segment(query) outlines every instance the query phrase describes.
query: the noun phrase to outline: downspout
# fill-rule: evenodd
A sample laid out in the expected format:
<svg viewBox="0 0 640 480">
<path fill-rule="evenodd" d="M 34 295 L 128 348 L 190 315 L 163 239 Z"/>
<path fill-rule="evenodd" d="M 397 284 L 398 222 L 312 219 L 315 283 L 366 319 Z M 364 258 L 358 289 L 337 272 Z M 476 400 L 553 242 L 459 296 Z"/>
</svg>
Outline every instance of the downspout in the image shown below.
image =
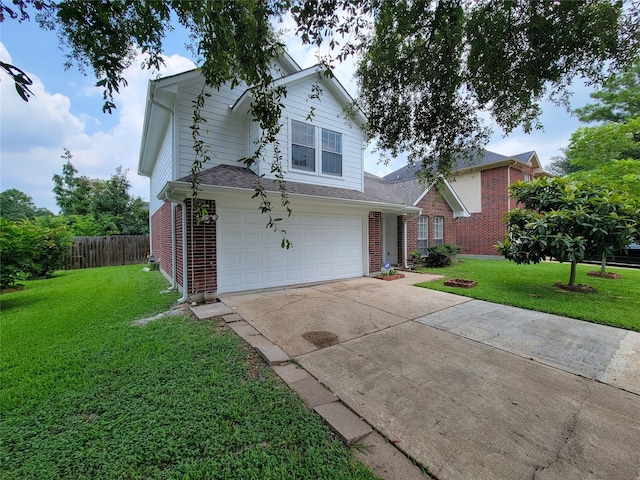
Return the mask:
<svg viewBox="0 0 640 480">
<path fill-rule="evenodd" d="M 405 215 L 403 219 L 403 265 L 405 269 L 408 269 L 408 242 L 407 223 L 411 221 L 416 220 L 421 216 L 422 212 L 411 216 Z"/>
<path fill-rule="evenodd" d="M 182 234 L 183 256 L 183 294 L 177 303 L 185 303 L 188 299 L 187 249 L 186 226 L 186 206 L 185 202 L 172 198 L 169 192 L 165 192 L 164 200 L 172 203 L 181 205 L 182 209 Z M 148 92 L 148 101 L 153 105 L 169 113 L 170 117 L 170 124 L 172 140 L 172 165 L 173 167 L 172 176 L 175 177 L 175 161 L 176 156 L 175 129 L 175 118 L 173 110 L 155 100 L 154 97 L 156 85 L 153 81 Z M 177 272 L 177 258 L 176 254 L 177 244 L 175 222 L 175 205 L 172 205 L 171 217 L 172 219 L 172 227 L 171 231 L 172 237 L 172 277 L 173 284 L 171 288 L 178 289 L 176 270 Z"/>
<path fill-rule="evenodd" d="M 188 266 L 187 243 L 187 219 L 186 204 L 184 201 L 171 197 L 170 191 L 166 191 L 164 196 L 164 200 L 181 205 L 182 217 L 182 257 L 183 285 L 183 295 L 178 301 L 178 303 L 185 303 L 188 299 Z M 174 243 L 173 247 L 173 255 L 174 267 L 173 271 L 176 284 L 177 284 L 177 277 L 175 273 L 176 272 L 177 262 L 175 253 L 176 249 L 175 228 L 175 222 L 172 226 L 172 239 Z"/>
</svg>

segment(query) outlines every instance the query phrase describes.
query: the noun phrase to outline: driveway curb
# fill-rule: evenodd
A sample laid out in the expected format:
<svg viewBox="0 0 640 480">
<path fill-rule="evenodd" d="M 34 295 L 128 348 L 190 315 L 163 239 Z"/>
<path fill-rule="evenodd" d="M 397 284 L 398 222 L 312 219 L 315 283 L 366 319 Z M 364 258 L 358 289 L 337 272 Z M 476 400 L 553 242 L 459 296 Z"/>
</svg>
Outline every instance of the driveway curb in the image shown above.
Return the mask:
<svg viewBox="0 0 640 480">
<path fill-rule="evenodd" d="M 354 456 L 377 475 L 389 480 L 399 480 L 409 478 L 429 478 L 402 452 L 385 439 L 364 420 L 343 403 L 334 393 L 303 368 L 298 365 L 280 348 L 265 337 L 224 303 L 190 307 L 191 312 L 200 320 L 215 318 L 221 318 L 232 331 L 250 345 L 265 361 L 285 384 L 299 395 L 307 407 L 316 412 L 342 441 L 346 446 L 354 446 Z"/>
</svg>

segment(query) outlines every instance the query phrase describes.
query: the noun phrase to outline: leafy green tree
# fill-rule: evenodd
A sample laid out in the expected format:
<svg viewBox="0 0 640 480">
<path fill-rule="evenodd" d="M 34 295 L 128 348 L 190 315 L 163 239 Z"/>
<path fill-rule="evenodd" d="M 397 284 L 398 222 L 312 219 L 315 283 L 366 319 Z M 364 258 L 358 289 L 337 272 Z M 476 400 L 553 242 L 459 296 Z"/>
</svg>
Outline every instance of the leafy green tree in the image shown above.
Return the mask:
<svg viewBox="0 0 640 480">
<path fill-rule="evenodd" d="M 626 193 L 637 201 L 640 201 L 640 161 L 636 160 L 627 159 L 623 160 L 612 160 L 603 165 L 599 169 L 593 170 L 583 170 L 571 174 L 569 178 L 577 180 L 585 180 L 594 183 L 599 183 L 606 186 L 611 190 L 617 190 Z"/>
<path fill-rule="evenodd" d="M 25 226 L 29 222 L 12 222 L 0 216 L 0 288 L 3 289 L 13 287 L 21 277 L 24 271 L 28 270 L 31 260 L 31 242 L 26 230 Z M 25 242 L 25 237 L 30 240 Z"/>
<path fill-rule="evenodd" d="M 228 81 L 235 85 L 243 82 L 254 87 L 251 114 L 263 130 L 262 145 L 274 142 L 280 127 L 281 99 L 287 90 L 273 87 L 272 60 L 282 52 L 283 44 L 271 25 L 288 12 L 297 23 L 297 34 L 306 44 L 327 44 L 338 62 L 356 53 L 362 59 L 358 72 L 360 87 L 359 105 L 370 118 L 369 133 L 379 138 L 379 146 L 396 154 L 407 150 L 410 162 L 422 166 L 426 176 L 449 172 L 457 154 L 487 142 L 487 133 L 479 119 L 478 110 L 486 110 L 507 133 L 522 124 L 526 132 L 539 126 L 540 101 L 550 96 L 560 103 L 566 103 L 569 85 L 576 75 L 598 83 L 611 71 L 620 71 L 639 56 L 640 9 L 632 2 L 625 3 L 614 0 L 563 2 L 434 0 L 430 1 L 388 0 L 300 0 L 168 2 L 113 0 L 100 2 L 15 0 L 11 7 L 4 3 L 0 9 L 9 18 L 25 20 L 36 10 L 41 27 L 55 29 L 67 48 L 69 65 L 75 63 L 94 72 L 98 86 L 104 89 L 105 112 L 115 108 L 112 94 L 127 84 L 123 74 L 139 50 L 145 54 L 145 68 L 158 68 L 162 63 L 163 41 L 172 29 L 172 21 L 178 22 L 192 34 L 192 44 L 207 86 L 213 89 Z M 200 102 L 195 102 L 194 123 L 201 123 Z M 246 160 L 250 166 L 265 151 L 259 147 L 256 156 Z M 276 154 L 273 161 L 276 174 L 283 174 Z M 194 164 L 197 172 L 206 156 L 198 155 Z M 329 75 L 333 61 L 323 57 Z"/>
<path fill-rule="evenodd" d="M 37 217 L 33 221 L 21 220 L 12 222 L 0 217 L 0 287 L 5 288 L 14 285 L 17 280 L 23 277 L 51 277 L 55 271 L 63 266 L 73 240 L 73 235 L 67 227 L 55 224 L 55 217 Z"/>
<path fill-rule="evenodd" d="M 590 94 L 596 102 L 574 110 L 581 122 L 608 122 L 621 123 L 630 118 L 640 117 L 640 60 L 637 61 L 627 70 L 610 78 L 603 84 L 603 88 Z"/>
<path fill-rule="evenodd" d="M 55 198 L 61 209 L 63 216 L 68 218 L 67 224 L 73 227 L 76 235 L 109 235 L 132 234 L 145 234 L 149 232 L 148 209 L 140 197 L 134 197 L 129 194 L 130 184 L 126 177 L 126 171 L 120 166 L 108 180 L 94 179 L 77 175 L 78 171 L 69 161 L 72 157 L 71 153 L 66 149 L 62 158 L 68 161 L 63 166 L 63 174 L 53 176 Z"/>
<path fill-rule="evenodd" d="M 62 175 L 54 174 L 53 178 L 54 186 L 53 190 L 57 204 L 60 208 L 62 215 L 84 215 L 92 213 L 92 180 L 85 176 L 77 177 L 78 170 L 72 165 L 70 161 L 73 157 L 70 151 L 65 148 L 64 154 L 60 157 L 67 161 L 62 168 Z"/>
<path fill-rule="evenodd" d="M 570 262 L 571 267 L 568 285 L 574 287 L 577 263 L 588 258 L 605 258 L 614 250 L 623 250 L 639 235 L 640 207 L 622 193 L 611 191 L 602 185 L 559 178 L 540 178 L 530 182 L 518 182 L 510 187 L 510 193 L 524 208 L 509 211 L 506 219 L 508 228 L 505 240 L 497 245 L 498 251 L 508 259 L 520 264 L 538 263 L 550 256 L 560 262 Z"/>
<path fill-rule="evenodd" d="M 52 276 L 54 272 L 64 266 L 67 256 L 73 243 L 73 234 L 66 226 L 50 226 L 48 217 L 40 217 L 31 222 L 29 235 L 31 242 L 30 247 L 31 257 L 29 267 L 24 271 L 32 277 L 41 277 L 48 278 Z"/>
<path fill-rule="evenodd" d="M 636 60 L 627 70 L 613 76 L 606 81 L 601 89 L 594 92 L 590 95 L 596 102 L 574 110 L 582 122 L 603 122 L 599 125 L 580 128 L 572 134 L 568 148 L 564 150 L 565 157 L 552 162 L 551 167 L 564 174 L 571 174 L 575 178 L 595 177 L 599 175 L 608 181 L 612 180 L 611 169 L 602 171 L 610 162 L 628 159 L 640 160 L 640 61 Z M 625 163 L 623 164 L 635 170 L 633 164 Z M 584 175 L 585 170 L 591 172 Z"/>
<path fill-rule="evenodd" d="M 637 39 L 623 39 L 620 34 L 627 29 L 637 31 L 638 11 L 613 2 L 439 1 L 432 2 L 383 0 L 375 2 L 373 33 L 363 39 L 363 57 L 357 73 L 360 89 L 360 101 L 370 121 L 370 135 L 379 135 L 379 146 L 396 154 L 402 151 L 409 151 L 409 161 L 422 167 L 422 175 L 428 178 L 439 172 L 446 175 L 458 154 L 472 151 L 486 142 L 487 134 L 477 112 L 485 110 L 507 134 L 520 124 L 527 133 L 539 127 L 540 101 L 546 97 L 566 106 L 571 80 L 578 75 L 596 81 L 602 78 L 606 59 L 614 59 L 615 68 L 624 67 L 634 56 L 622 58 L 637 48 Z"/>
<path fill-rule="evenodd" d="M 566 154 L 571 166 L 579 170 L 593 170 L 601 167 L 612 160 L 631 159 L 640 160 L 640 116 L 633 118 L 629 118 L 619 123 L 610 122 L 592 127 L 582 127 L 572 134 Z"/>
<path fill-rule="evenodd" d="M 52 212 L 45 208 L 41 208 L 37 207 L 30 196 L 16 189 L 11 188 L 0 193 L 0 216 L 11 221 L 23 219 L 32 219 L 41 216 L 53 216 Z"/>
</svg>

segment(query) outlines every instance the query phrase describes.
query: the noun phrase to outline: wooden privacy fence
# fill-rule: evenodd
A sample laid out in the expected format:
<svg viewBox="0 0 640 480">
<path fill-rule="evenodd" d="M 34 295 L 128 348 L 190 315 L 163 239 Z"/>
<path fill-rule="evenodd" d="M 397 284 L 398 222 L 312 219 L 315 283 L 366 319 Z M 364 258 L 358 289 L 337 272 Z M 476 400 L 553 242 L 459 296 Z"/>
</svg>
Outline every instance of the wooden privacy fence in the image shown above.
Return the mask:
<svg viewBox="0 0 640 480">
<path fill-rule="evenodd" d="M 74 269 L 147 263 L 150 249 L 149 235 L 119 235 L 117 236 L 82 236 L 76 237 L 64 269 Z"/>
</svg>

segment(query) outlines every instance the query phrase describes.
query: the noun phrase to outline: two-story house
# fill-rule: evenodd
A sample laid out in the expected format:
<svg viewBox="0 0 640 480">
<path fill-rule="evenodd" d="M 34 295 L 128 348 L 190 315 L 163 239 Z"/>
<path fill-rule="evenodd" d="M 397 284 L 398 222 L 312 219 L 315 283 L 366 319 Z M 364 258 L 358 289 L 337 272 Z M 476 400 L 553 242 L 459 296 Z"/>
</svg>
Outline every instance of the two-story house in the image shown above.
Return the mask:
<svg viewBox="0 0 640 480">
<path fill-rule="evenodd" d="M 421 214 L 423 208 L 364 172 L 363 155 L 366 139 L 362 129 L 365 120 L 360 111 L 346 117 L 344 107 L 351 107 L 352 99 L 337 79 L 320 74 L 317 68 L 302 69 L 284 52 L 273 67 L 280 73 L 275 83 L 287 88 L 278 140 L 286 184 L 293 214 L 289 217 L 283 211 L 275 211 L 274 216 L 284 218 L 280 225 L 293 245 L 291 249 L 281 249 L 281 235 L 266 227 L 267 218 L 259 209 L 260 200 L 251 196 L 258 181 L 270 195 L 273 206 L 279 205 L 278 185 L 271 170 L 272 154 L 266 153 L 250 171 L 237 161 L 252 155 L 261 132 L 249 113 L 251 89 L 245 86 L 212 90 L 202 111 L 208 121 L 201 134 L 209 149 L 210 160 L 201 173 L 201 199 L 207 202 L 209 215 L 198 220 L 193 214 L 189 172 L 194 159 L 192 131 L 193 101 L 203 88 L 203 76 L 196 70 L 149 82 L 138 173 L 150 178 L 151 252 L 160 264 L 161 271 L 183 292 L 183 302 L 193 292 L 233 292 L 310 283 L 368 275 L 378 272 L 385 261 L 403 265 L 408 254 L 405 223 Z M 445 214 L 448 219 L 465 209 L 451 192 L 445 198 L 454 203 Z M 312 98 L 314 84 L 320 87 L 320 98 Z"/>
<path fill-rule="evenodd" d="M 518 181 L 526 181 L 546 174 L 543 170 L 536 153 L 532 151 L 510 156 L 502 155 L 485 149 L 480 155 L 469 158 L 461 158 L 454 167 L 450 185 L 469 215 L 461 215 L 448 228 L 445 219 L 433 212 L 425 211 L 418 221 L 418 225 L 410 231 L 408 242 L 422 250 L 435 243 L 455 243 L 461 247 L 461 253 L 481 255 L 498 255 L 495 246 L 499 240 L 503 240 L 506 233 L 506 225 L 503 220 L 506 212 L 516 208 L 516 203 L 509 195 L 509 186 Z M 385 176 L 383 182 L 398 189 L 402 184 L 417 184 L 414 169 L 409 166 L 405 166 Z M 417 200 L 420 194 L 418 188 L 413 194 Z"/>
</svg>

